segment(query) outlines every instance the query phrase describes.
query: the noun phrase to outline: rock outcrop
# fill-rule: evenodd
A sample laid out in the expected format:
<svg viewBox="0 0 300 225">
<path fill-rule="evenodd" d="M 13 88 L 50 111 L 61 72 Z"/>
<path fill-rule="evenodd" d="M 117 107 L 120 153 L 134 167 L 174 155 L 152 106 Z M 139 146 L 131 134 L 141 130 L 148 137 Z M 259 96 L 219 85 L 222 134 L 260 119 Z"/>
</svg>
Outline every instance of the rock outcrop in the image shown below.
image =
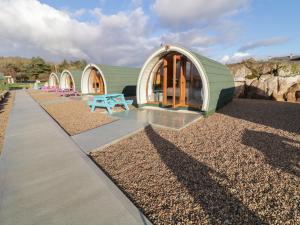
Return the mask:
<svg viewBox="0 0 300 225">
<path fill-rule="evenodd" d="M 300 93 L 300 75 L 292 77 L 283 77 L 265 76 L 258 79 L 246 79 L 242 80 L 242 79 L 235 80 L 235 97 L 240 98 L 247 97 L 245 98 L 266 99 L 273 99 L 279 101 L 291 101 L 295 102 L 296 101 L 291 95 L 295 95 L 295 98 L 300 98 L 296 96 L 296 92 L 299 91 Z"/>
<path fill-rule="evenodd" d="M 300 99 L 300 83 L 297 83 L 290 87 L 286 93 L 286 98 L 288 102 L 295 102 Z"/>
<path fill-rule="evenodd" d="M 296 64 L 284 64 L 260 62 L 256 64 L 252 60 L 250 64 L 244 63 L 239 63 L 234 65 L 230 65 L 229 67 L 234 75 L 235 85 L 235 97 L 240 98 L 244 97 L 248 98 L 265 99 L 271 99 L 279 101 L 283 101 L 296 102 L 298 97 L 300 101 L 300 71 L 297 70 L 300 69 L 300 65 Z"/>
</svg>

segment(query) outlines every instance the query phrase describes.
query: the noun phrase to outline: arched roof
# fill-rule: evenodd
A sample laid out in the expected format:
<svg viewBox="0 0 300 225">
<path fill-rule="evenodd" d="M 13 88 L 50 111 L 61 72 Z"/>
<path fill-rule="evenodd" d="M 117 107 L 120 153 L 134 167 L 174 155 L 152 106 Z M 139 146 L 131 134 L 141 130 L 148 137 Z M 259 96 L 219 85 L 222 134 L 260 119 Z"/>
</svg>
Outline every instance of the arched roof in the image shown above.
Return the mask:
<svg viewBox="0 0 300 225">
<path fill-rule="evenodd" d="M 100 65 L 92 64 L 88 64 L 82 73 L 82 79 L 85 74 L 90 68 L 94 67 L 100 72 L 104 82 L 105 86 L 105 93 L 122 93 L 127 92 L 124 94 L 129 95 L 135 95 L 137 80 L 139 75 L 140 69 L 138 68 L 125 67 L 121 66 Z M 84 80 L 83 79 L 81 81 L 81 85 L 83 85 Z M 85 95 L 84 91 L 84 87 L 83 92 Z"/>
<path fill-rule="evenodd" d="M 72 80 L 74 84 L 74 88 L 77 92 L 81 92 L 81 78 L 82 72 L 79 70 L 63 70 L 62 74 L 61 72 L 60 80 L 60 84 L 62 83 L 62 79 L 64 79 L 64 77 L 66 74 L 70 75 Z"/>
<path fill-rule="evenodd" d="M 137 100 L 138 104 L 144 104 L 146 100 L 146 94 L 145 90 L 147 85 L 145 81 L 147 76 L 161 57 L 172 51 L 180 53 L 190 59 L 198 71 L 203 83 L 203 100 L 202 111 L 208 114 L 214 111 L 224 105 L 228 102 L 232 100 L 234 91 L 234 85 L 233 76 L 225 65 L 196 53 L 181 47 L 175 46 L 166 46 L 160 48 L 151 55 L 144 64 L 141 70 L 138 81 L 137 88 Z"/>
<path fill-rule="evenodd" d="M 53 75 L 57 80 L 59 83 L 60 81 L 60 74 L 58 73 L 52 72 L 49 76 L 48 82 Z"/>
</svg>

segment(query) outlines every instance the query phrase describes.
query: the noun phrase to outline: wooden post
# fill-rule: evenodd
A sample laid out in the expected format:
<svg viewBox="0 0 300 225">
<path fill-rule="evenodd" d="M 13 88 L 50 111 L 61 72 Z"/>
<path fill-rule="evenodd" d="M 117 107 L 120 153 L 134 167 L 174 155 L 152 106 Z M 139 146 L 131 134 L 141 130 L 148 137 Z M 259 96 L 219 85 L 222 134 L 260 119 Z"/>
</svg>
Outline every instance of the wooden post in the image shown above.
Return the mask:
<svg viewBox="0 0 300 225">
<path fill-rule="evenodd" d="M 105 89 L 103 80 L 101 74 L 99 80 L 100 78 L 100 85 L 99 86 L 100 90 L 100 94 L 105 94 Z"/>
<path fill-rule="evenodd" d="M 168 73 L 167 75 L 168 69 L 167 70 L 168 65 L 168 62 L 166 58 L 164 58 L 163 61 L 163 105 L 166 105 L 167 103 L 167 77 Z"/>
<path fill-rule="evenodd" d="M 101 94 L 101 78 L 98 76 L 96 71 L 95 70 L 95 74 L 96 82 L 95 87 L 97 91 L 98 94 Z M 98 85 L 98 89 L 97 87 Z"/>
<path fill-rule="evenodd" d="M 92 77 L 91 81 L 92 79 L 92 86 L 94 93 L 97 93 L 96 88 L 96 80 L 95 82 L 96 76 L 95 71 L 93 68 L 91 72 L 92 74 L 91 79 Z"/>
<path fill-rule="evenodd" d="M 173 57 L 173 108 L 175 108 L 176 102 L 176 78 L 177 66 L 176 68 L 177 57 L 175 54 Z"/>
<path fill-rule="evenodd" d="M 180 105 L 184 106 L 185 105 L 186 91 L 186 61 L 187 60 L 183 59 L 181 61 L 181 68 L 180 72 L 181 70 L 180 79 Z"/>
<path fill-rule="evenodd" d="M 190 81 L 189 94 L 189 98 L 192 99 L 192 95 L 193 81 L 193 72 L 192 74 L 193 65 L 191 61 L 189 62 L 190 64 Z"/>
</svg>

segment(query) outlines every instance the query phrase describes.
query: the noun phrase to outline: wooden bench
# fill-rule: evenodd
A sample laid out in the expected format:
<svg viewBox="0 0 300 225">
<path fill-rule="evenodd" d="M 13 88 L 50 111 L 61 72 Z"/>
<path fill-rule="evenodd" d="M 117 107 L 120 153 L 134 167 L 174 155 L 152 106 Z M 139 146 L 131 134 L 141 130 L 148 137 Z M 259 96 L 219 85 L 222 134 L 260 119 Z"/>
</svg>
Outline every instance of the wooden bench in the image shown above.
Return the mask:
<svg viewBox="0 0 300 225">
<path fill-rule="evenodd" d="M 92 101 L 88 101 L 88 104 L 91 109 L 91 112 L 95 111 L 95 108 L 98 107 L 106 108 L 109 114 L 112 114 L 112 109 L 117 105 L 122 105 L 126 110 L 130 110 L 129 109 L 128 105 L 132 104 L 134 102 L 131 100 L 125 100 L 125 98 L 123 94 L 106 94 L 104 95 L 96 95 L 94 96 Z"/>
</svg>

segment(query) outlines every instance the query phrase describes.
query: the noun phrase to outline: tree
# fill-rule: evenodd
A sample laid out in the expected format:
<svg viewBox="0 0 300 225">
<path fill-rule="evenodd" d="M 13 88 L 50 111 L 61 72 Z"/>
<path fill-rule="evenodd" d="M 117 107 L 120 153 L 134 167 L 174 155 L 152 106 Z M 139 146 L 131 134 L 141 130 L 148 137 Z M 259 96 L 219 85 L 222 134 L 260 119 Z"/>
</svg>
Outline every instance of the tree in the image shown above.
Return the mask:
<svg viewBox="0 0 300 225">
<path fill-rule="evenodd" d="M 77 60 L 68 62 L 67 60 L 63 60 L 63 62 L 62 62 L 58 65 L 59 71 L 62 71 L 66 69 L 73 69 L 82 70 L 86 67 L 87 63 L 85 60 Z"/>
<path fill-rule="evenodd" d="M 275 76 L 279 76 L 280 69 L 281 70 L 286 68 L 286 67 L 285 65 L 279 62 L 272 62 L 272 66 L 271 73 L 272 74 Z"/>
<path fill-rule="evenodd" d="M 248 79 L 252 79 L 255 78 L 259 79 L 262 74 L 263 76 L 263 67 L 264 67 L 263 63 L 258 62 L 254 59 L 250 58 L 252 59 L 245 60 L 243 63 L 246 67 L 247 68 L 251 71 L 251 75 L 247 75 Z"/>
<path fill-rule="evenodd" d="M 69 63 L 65 58 L 63 61 L 63 62 L 58 65 L 59 70 L 62 71 L 66 69 L 69 69 L 70 64 Z"/>
<path fill-rule="evenodd" d="M 87 64 L 86 60 L 75 60 L 77 61 L 72 61 L 70 62 L 71 66 L 77 69 L 83 70 L 86 66 Z"/>
<path fill-rule="evenodd" d="M 20 71 L 20 68 L 14 64 L 12 63 L 8 63 L 4 69 L 3 68 L 3 73 L 8 76 L 11 76 L 15 78 Z"/>
<path fill-rule="evenodd" d="M 30 60 L 32 61 L 25 67 L 26 75 L 31 79 L 35 79 L 33 80 L 39 79 L 39 76 L 45 74 L 49 74 L 51 71 L 51 67 L 50 65 L 45 63 L 45 62 L 42 58 L 38 57 L 34 57 Z"/>
<path fill-rule="evenodd" d="M 251 71 L 251 75 L 248 75 L 247 78 L 250 79 L 256 78 L 258 79 L 263 75 L 270 74 L 274 76 L 279 76 L 280 70 L 287 68 L 285 67 L 287 66 L 278 61 L 266 61 L 268 62 L 261 61 L 257 61 L 253 59 L 248 59 L 243 62 L 244 65 Z"/>
</svg>

